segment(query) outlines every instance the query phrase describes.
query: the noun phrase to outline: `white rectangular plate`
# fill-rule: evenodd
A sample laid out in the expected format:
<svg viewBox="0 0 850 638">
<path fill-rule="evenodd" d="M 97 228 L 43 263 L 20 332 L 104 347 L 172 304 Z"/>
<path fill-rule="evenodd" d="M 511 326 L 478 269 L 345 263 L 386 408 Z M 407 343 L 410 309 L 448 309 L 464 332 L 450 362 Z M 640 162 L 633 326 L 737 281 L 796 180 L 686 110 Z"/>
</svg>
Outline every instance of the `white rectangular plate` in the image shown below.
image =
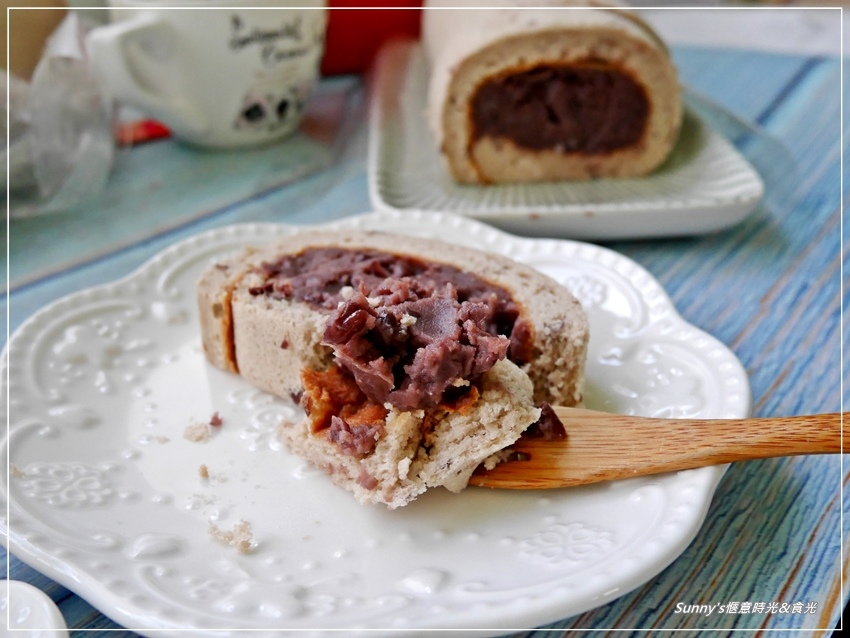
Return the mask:
<svg viewBox="0 0 850 638">
<path fill-rule="evenodd" d="M 650 176 L 632 179 L 602 179 L 592 181 L 480 186 L 455 184 L 444 165 L 425 117 L 428 79 L 428 66 L 418 42 L 396 42 L 382 50 L 377 66 L 372 106 L 369 151 L 369 185 L 372 204 L 379 211 L 415 210 L 449 212 L 475 217 L 516 233 L 588 239 L 615 239 L 707 233 L 729 227 L 743 220 L 761 202 L 765 185 L 757 172 L 727 139 L 709 128 L 695 113 L 686 109 L 682 132 L 674 151 L 662 167 Z"/>
</svg>

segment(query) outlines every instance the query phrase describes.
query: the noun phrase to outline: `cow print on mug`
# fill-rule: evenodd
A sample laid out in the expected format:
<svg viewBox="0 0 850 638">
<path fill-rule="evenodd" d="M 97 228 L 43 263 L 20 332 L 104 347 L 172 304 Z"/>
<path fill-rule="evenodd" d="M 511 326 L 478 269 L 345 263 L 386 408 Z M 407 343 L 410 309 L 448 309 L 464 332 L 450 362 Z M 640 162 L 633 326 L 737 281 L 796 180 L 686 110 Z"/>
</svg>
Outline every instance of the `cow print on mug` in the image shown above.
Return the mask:
<svg viewBox="0 0 850 638">
<path fill-rule="evenodd" d="M 247 92 L 243 99 L 241 108 L 234 123 L 235 129 L 275 131 L 284 128 L 291 129 L 296 125 L 304 108 L 307 93 L 310 89 L 302 89 L 296 86 L 291 86 L 277 92 L 266 89 L 252 89 Z"/>
</svg>

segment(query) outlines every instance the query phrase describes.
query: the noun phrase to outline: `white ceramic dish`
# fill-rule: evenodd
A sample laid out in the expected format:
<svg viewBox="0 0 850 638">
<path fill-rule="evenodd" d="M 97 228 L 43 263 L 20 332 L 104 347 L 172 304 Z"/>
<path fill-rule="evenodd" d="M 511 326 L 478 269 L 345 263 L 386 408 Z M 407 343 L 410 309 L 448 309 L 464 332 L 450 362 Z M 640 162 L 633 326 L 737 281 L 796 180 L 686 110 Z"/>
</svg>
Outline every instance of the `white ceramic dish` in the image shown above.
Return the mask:
<svg viewBox="0 0 850 638">
<path fill-rule="evenodd" d="M 757 172 L 729 141 L 708 127 L 688 109 L 679 142 L 665 165 L 648 178 L 486 186 L 460 185 L 452 181 L 438 153 L 424 114 L 427 97 L 428 69 L 420 44 L 406 41 L 392 44 L 382 50 L 377 66 L 372 103 L 368 166 L 370 197 L 375 210 L 418 210 L 451 212 L 477 218 L 521 234 L 589 239 L 614 239 L 681 235 L 713 232 L 739 223 L 758 205 L 764 193 L 764 183 Z"/>
<path fill-rule="evenodd" d="M 576 489 L 534 493 L 469 489 L 457 495 L 435 490 L 397 511 L 361 505 L 280 447 L 273 433 L 277 422 L 296 408 L 206 364 L 200 349 L 194 293 L 196 277 L 215 255 L 298 231 L 298 226 L 240 225 L 215 230 L 173 245 L 126 279 L 71 295 L 40 311 L 17 330 L 7 349 L 10 431 L 1 452 L 11 463 L 2 493 L 1 524 L 13 553 L 79 594 L 118 622 L 141 633 L 211 635 L 213 630 L 292 630 L 385 628 L 405 637 L 422 628 L 474 630 L 472 635 L 489 636 L 548 623 L 606 603 L 651 578 L 681 553 L 698 531 L 723 468 L 716 467 Z M 572 288 L 587 308 L 592 328 L 588 374 L 588 405 L 612 411 L 678 417 L 743 417 L 750 412 L 749 384 L 743 368 L 727 348 L 681 319 L 658 283 L 634 262 L 607 249 L 571 241 L 519 239 L 468 218 L 439 213 L 371 214 L 330 224 L 440 237 L 506 254 L 548 273 Z M 210 536 L 210 526 L 230 531 L 241 519 L 251 524 L 255 547 L 246 555 Z M 188 424 L 207 421 L 217 411 L 225 421 L 207 442 L 190 442 L 182 436 Z M 207 465 L 209 478 L 199 476 L 200 465 Z"/>
<path fill-rule="evenodd" d="M 68 638 L 67 626 L 61 612 L 49 596 L 32 585 L 21 581 L 3 580 L 0 584 L 0 628 L 5 627 L 10 631 L 10 635 L 19 638 Z M 7 635 L 0 631 L 0 635 Z"/>
</svg>

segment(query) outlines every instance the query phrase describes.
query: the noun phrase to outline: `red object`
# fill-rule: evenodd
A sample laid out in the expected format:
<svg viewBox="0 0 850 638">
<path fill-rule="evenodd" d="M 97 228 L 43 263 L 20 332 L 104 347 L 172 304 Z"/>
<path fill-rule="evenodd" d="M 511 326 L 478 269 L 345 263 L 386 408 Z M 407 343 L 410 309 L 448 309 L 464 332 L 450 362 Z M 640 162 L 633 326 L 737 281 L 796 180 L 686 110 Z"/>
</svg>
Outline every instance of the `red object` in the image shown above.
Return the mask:
<svg viewBox="0 0 850 638">
<path fill-rule="evenodd" d="M 169 129 L 157 121 L 146 119 L 129 122 L 124 122 L 117 125 L 115 133 L 116 142 L 122 146 L 128 146 L 137 145 L 146 142 L 170 137 L 171 133 Z"/>
<path fill-rule="evenodd" d="M 421 22 L 421 0 L 373 0 L 367 3 L 355 0 L 329 0 L 328 21 L 325 50 L 321 68 L 322 75 L 331 75 L 366 72 L 381 46 L 390 39 L 397 37 L 419 38 Z M 376 7 L 354 9 L 344 7 Z"/>
</svg>

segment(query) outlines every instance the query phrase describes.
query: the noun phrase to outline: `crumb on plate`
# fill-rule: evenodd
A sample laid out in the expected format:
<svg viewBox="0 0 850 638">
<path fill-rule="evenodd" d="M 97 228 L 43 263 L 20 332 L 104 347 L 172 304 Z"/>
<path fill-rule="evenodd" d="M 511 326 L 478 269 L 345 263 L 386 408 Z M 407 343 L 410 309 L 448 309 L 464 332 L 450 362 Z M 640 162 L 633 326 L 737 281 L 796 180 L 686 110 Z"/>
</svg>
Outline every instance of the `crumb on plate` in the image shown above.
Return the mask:
<svg viewBox="0 0 850 638">
<path fill-rule="evenodd" d="M 202 442 L 208 440 L 210 436 L 209 426 L 206 423 L 196 422 L 187 426 L 184 431 L 184 438 L 192 442 Z"/>
<path fill-rule="evenodd" d="M 252 540 L 253 535 L 250 523 L 244 520 L 240 520 L 235 525 L 232 530 L 226 531 L 221 529 L 213 523 L 210 524 L 209 532 L 212 537 L 231 546 L 236 548 L 240 553 L 249 553 L 252 549 L 254 545 Z"/>
</svg>

